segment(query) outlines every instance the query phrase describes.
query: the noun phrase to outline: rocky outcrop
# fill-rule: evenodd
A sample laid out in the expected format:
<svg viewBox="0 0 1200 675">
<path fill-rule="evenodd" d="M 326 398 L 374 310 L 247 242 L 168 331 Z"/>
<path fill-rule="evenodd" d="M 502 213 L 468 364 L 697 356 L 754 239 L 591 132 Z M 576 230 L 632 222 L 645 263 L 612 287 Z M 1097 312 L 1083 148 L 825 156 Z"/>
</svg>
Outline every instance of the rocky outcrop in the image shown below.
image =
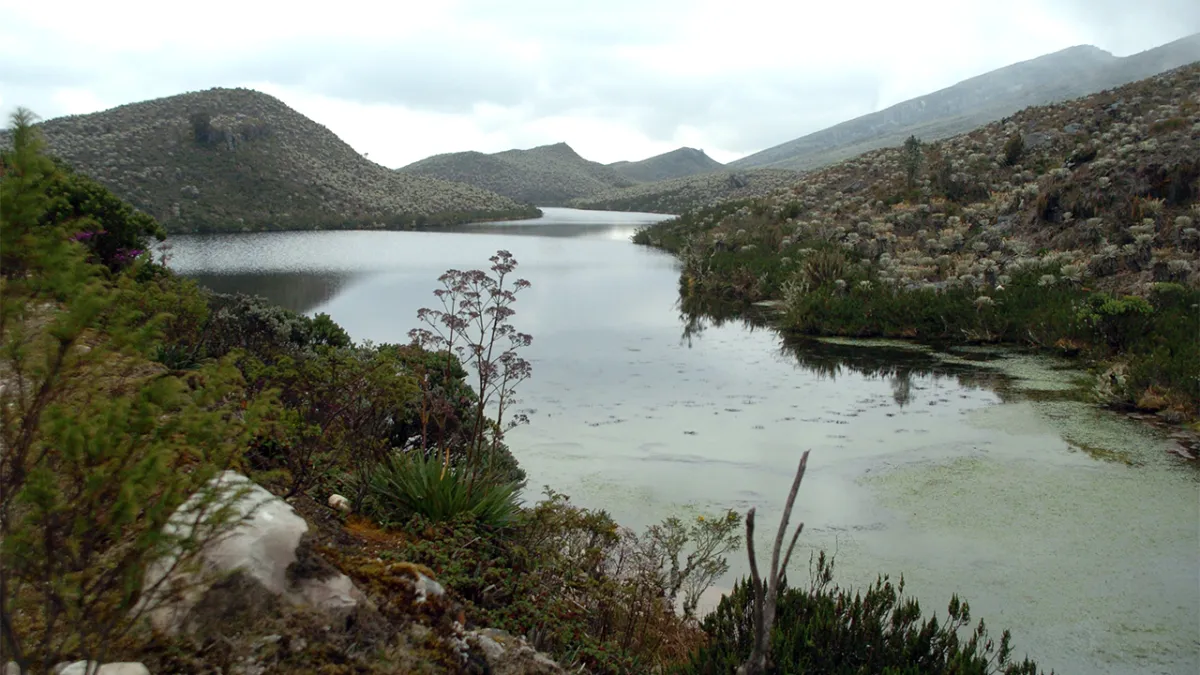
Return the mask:
<svg viewBox="0 0 1200 675">
<path fill-rule="evenodd" d="M 504 631 L 493 629 L 481 629 L 467 634 L 466 641 L 472 646 L 481 651 L 493 675 L 559 675 L 565 672 L 555 661 L 532 647 L 522 638 L 517 638 Z"/>
<path fill-rule="evenodd" d="M 210 482 L 213 492 L 231 501 L 236 525 L 205 546 L 201 553 L 201 570 L 177 569 L 177 558 L 169 557 L 155 562 L 146 572 L 144 587 L 152 590 L 144 605 L 154 628 L 169 633 L 193 630 L 207 621 L 207 614 L 227 613 L 231 605 L 259 595 L 262 600 L 251 603 L 268 612 L 275 599 L 321 612 L 335 618 L 344 618 L 361 606 L 370 607 L 369 601 L 346 576 L 323 560 L 306 540 L 307 523 L 290 505 L 236 472 L 226 471 Z M 185 538 L 191 536 L 195 526 L 193 514 L 198 505 L 212 494 L 198 494 L 178 509 L 169 526 L 170 535 Z M 175 589 L 169 596 L 165 589 Z"/>
<path fill-rule="evenodd" d="M 464 609 L 423 566 L 387 560 L 379 551 L 364 552 L 350 540 L 341 540 L 345 547 L 330 547 L 331 527 L 341 528 L 341 515 L 332 515 L 332 523 L 315 520 L 313 528 L 292 506 L 240 474 L 226 470 L 176 511 L 167 532 L 177 537 L 193 533 L 194 508 L 217 497 L 231 504 L 235 525 L 201 550 L 199 569 L 175 570 L 173 557 L 157 561 L 146 573 L 145 587 L 161 589 L 147 598 L 148 619 L 172 646 L 142 657 L 157 672 L 210 672 L 212 666 L 237 675 L 306 672 L 330 659 L 357 665 L 362 673 L 410 673 L 465 672 L 504 675 L 556 675 L 564 671 L 549 657 L 536 651 L 522 639 L 491 629 L 468 629 Z M 144 670 L 101 670 L 102 675 L 150 675 Z M 316 504 L 301 498 L 300 509 L 313 519 Z M 170 579 L 171 594 L 155 584 L 162 578 Z M 109 664 L 106 668 L 134 667 L 142 664 Z"/>
<path fill-rule="evenodd" d="M 105 664 L 98 664 L 97 662 L 78 661 L 69 663 L 61 663 L 52 670 L 52 675 L 150 675 L 149 669 L 141 663 L 135 662 L 117 662 Z M 2 675 L 22 675 L 16 663 L 10 662 L 5 665 Z"/>
<path fill-rule="evenodd" d="M 95 662 L 89 663 L 85 661 L 78 661 L 73 663 L 61 665 L 55 669 L 55 675 L 150 675 L 150 671 L 143 664 L 135 662 L 122 662 L 103 664 L 97 668 Z"/>
</svg>

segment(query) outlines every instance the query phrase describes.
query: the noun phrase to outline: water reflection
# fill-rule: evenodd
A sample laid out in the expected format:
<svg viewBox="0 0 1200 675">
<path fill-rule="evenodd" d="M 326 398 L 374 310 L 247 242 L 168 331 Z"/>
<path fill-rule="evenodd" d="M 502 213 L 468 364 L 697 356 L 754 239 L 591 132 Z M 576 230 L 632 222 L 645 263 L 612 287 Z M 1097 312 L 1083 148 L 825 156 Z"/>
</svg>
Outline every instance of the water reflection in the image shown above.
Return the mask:
<svg viewBox="0 0 1200 675">
<path fill-rule="evenodd" d="M 440 228 L 443 232 L 516 235 L 563 238 L 593 238 L 626 241 L 630 239 L 637 230 L 636 226 L 606 224 L 586 225 L 563 223 L 559 224 L 549 223 L 528 223 L 514 222 L 453 226 Z"/>
<path fill-rule="evenodd" d="M 886 379 L 891 383 L 893 401 L 902 408 L 914 401 L 914 380 L 938 380 L 951 377 L 958 386 L 968 389 L 985 389 L 1000 393 L 1002 401 L 1013 394 L 1006 386 L 1010 379 L 998 372 L 979 368 L 975 363 L 947 360 L 947 354 L 922 345 L 863 341 L 832 342 L 804 336 L 780 334 L 778 338 L 778 353 L 787 360 L 822 379 L 833 381 L 850 374 L 873 379 Z M 748 332 L 759 330 L 776 331 L 771 322 L 770 309 L 717 303 L 689 298 L 680 301 L 678 308 L 682 328 L 681 343 L 691 348 L 710 326 L 739 325 Z M 987 355 L 975 355 L 975 361 L 986 360 Z"/>
<path fill-rule="evenodd" d="M 562 238 L 585 238 L 628 241 L 641 226 L 660 221 L 671 216 L 664 214 L 636 212 L 623 212 L 619 214 L 601 211 L 588 211 L 556 207 L 542 207 L 543 214 L 541 218 L 471 224 L 437 228 L 442 232 L 516 235 Z"/>
<path fill-rule="evenodd" d="M 219 293 L 242 293 L 264 297 L 272 303 L 303 314 L 329 301 L 355 281 L 357 275 L 347 274 L 312 272 L 278 272 L 274 273 L 233 273 L 223 274 L 201 273 L 189 275 L 201 285 Z"/>
</svg>

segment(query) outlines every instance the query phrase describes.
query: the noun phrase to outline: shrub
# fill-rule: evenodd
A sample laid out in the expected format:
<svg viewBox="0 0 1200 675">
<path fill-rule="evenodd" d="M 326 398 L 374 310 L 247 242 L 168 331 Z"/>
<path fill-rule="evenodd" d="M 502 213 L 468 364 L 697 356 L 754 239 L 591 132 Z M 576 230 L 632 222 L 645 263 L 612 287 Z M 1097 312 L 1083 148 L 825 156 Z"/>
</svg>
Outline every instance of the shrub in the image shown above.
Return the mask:
<svg viewBox="0 0 1200 675">
<path fill-rule="evenodd" d="M 242 294 L 213 294 L 209 296 L 211 315 L 202 335 L 204 353 L 211 356 L 224 355 L 235 349 L 241 349 L 258 358 L 268 362 L 284 354 L 292 354 L 312 344 L 311 319 L 267 302 L 264 298 Z"/>
<path fill-rule="evenodd" d="M 736 545 L 737 515 L 700 517 L 690 520 L 664 521 L 640 536 L 619 527 L 605 511 L 574 507 L 566 496 L 547 489 L 545 499 L 522 511 L 507 530 L 496 531 L 468 516 L 436 524 L 419 517 L 409 521 L 403 544 L 392 553 L 395 559 L 429 566 L 443 584 L 466 604 L 467 614 L 482 623 L 526 636 L 536 648 L 554 655 L 568 671 L 601 674 L 656 672 L 686 662 L 704 639 L 697 622 L 672 610 L 671 588 L 705 588 L 709 582 L 706 572 L 721 568 L 728 546 Z"/>
<path fill-rule="evenodd" d="M 510 525 L 518 513 L 521 484 L 513 482 L 492 482 L 480 472 L 461 467 L 446 467 L 436 454 L 394 452 L 370 471 L 368 494 L 364 506 L 365 512 L 383 524 L 404 524 L 416 515 L 433 522 L 446 522 L 462 516 L 469 516 L 485 526 L 498 528 Z"/>
<path fill-rule="evenodd" d="M 418 385 L 394 350 L 380 348 L 319 346 L 265 362 L 248 355 L 241 358 L 241 366 L 254 391 L 273 392 L 284 406 L 272 427 L 258 438 L 246 456 L 257 470 L 285 469 L 287 474 L 287 496 L 294 495 L 320 482 L 333 479 L 341 468 L 359 477 L 388 455 L 396 427 L 405 420 L 410 403 L 418 396 Z"/>
<path fill-rule="evenodd" d="M 23 273 L 0 280 L 0 352 L 5 382 L 0 394 L 0 647 L 23 671 L 49 672 L 54 663 L 73 657 L 102 661 L 152 604 L 139 604 L 139 593 L 152 595 L 157 584 L 142 587 L 148 565 L 165 555 L 181 550 L 180 566 L 231 523 L 230 502 L 204 487 L 217 471 L 237 463 L 245 442 L 261 418 L 265 406 L 245 397 L 239 372 L 227 361 L 209 364 L 186 378 L 172 376 L 142 358 L 161 342 L 163 320 L 127 303 L 128 273 L 115 280 L 70 239 L 71 225 L 49 214 L 54 177 L 24 114 L 14 116 L 15 143 L 0 181 L 0 232 L 4 232 L 4 261 Z M 179 535 L 163 530 L 175 508 L 197 492 L 201 508 L 190 513 L 198 527 Z"/>
<path fill-rule="evenodd" d="M 37 230 L 62 228 L 67 237 L 82 244 L 90 252 L 92 260 L 114 271 L 127 267 L 148 248 L 148 236 L 162 240 L 166 233 L 153 218 L 119 199 L 96 181 L 73 171 L 68 166 L 45 155 L 40 130 L 33 126 L 37 116 L 23 108 L 14 113 L 12 121 L 12 148 L 0 153 L 0 175 L 8 178 L 9 192 L 4 199 L 5 209 L 20 209 L 37 214 L 36 219 L 26 222 L 10 221 L 0 244 L 0 265 L 10 277 L 20 273 L 10 252 L 30 253 L 29 240 L 20 241 Z"/>
<path fill-rule="evenodd" d="M 970 623 L 969 607 L 955 596 L 950 602 L 946 624 L 940 628 L 935 618 L 921 624 L 918 602 L 903 598 L 903 578 L 897 589 L 883 576 L 865 595 L 848 593 L 831 587 L 833 567 L 822 552 L 818 559 L 810 592 L 800 592 L 787 588 L 786 571 L 804 523 L 797 524 L 785 551 L 784 546 L 795 501 L 806 471 L 809 451 L 803 452 L 776 531 L 768 566 L 761 575 L 754 546 L 755 508 L 748 510 L 745 520 L 750 579 L 738 582 L 733 590 L 703 622 L 709 641 L 680 673 L 763 675 L 770 673 L 801 673 L 921 675 L 931 674 L 982 675 L 993 673 L 1036 675 L 1036 667 L 1027 660 L 1020 664 L 1010 664 L 1009 634 L 1006 630 L 994 658 L 995 644 L 987 638 L 982 620 L 966 644 L 960 643 L 959 631 Z"/>
<path fill-rule="evenodd" d="M 312 318 L 309 323 L 309 339 L 311 344 L 319 346 L 344 347 L 350 346 L 351 341 L 347 332 L 332 320 L 327 313 L 319 313 Z"/>
<path fill-rule="evenodd" d="M 1097 293 L 1088 297 L 1085 305 L 1078 311 L 1078 319 L 1113 350 L 1124 350 L 1142 335 L 1149 323 L 1154 308 L 1146 299 L 1135 296 L 1128 296 L 1117 298 L 1104 293 Z"/>
<path fill-rule="evenodd" d="M 1149 126 L 1149 134 L 1154 135 L 1185 129 L 1190 123 L 1186 117 L 1178 116 L 1175 117 L 1157 120 Z"/>
<path fill-rule="evenodd" d="M 688 525 L 675 516 L 647 529 L 646 538 L 652 552 L 670 568 L 666 578 L 666 597 L 671 606 L 675 606 L 679 593 L 683 593 L 682 610 L 685 617 L 690 618 L 694 615 L 700 596 L 712 583 L 730 569 L 723 555 L 736 547 L 739 541 L 737 529 L 742 519 L 734 512 L 729 510 L 723 517 L 713 519 L 700 516 Z M 684 560 L 680 559 L 684 549 L 690 543 L 693 549 Z"/>
<path fill-rule="evenodd" d="M 1148 325 L 1137 334 L 1130 348 L 1128 381 L 1130 393 L 1134 396 L 1151 387 L 1168 392 L 1168 398 L 1183 410 L 1198 410 L 1200 405 L 1200 340 L 1196 339 L 1197 329 L 1196 308 L 1200 303 L 1200 289 L 1188 288 L 1178 284 L 1160 283 L 1153 286 L 1149 299 L 1154 312 L 1148 316 Z"/>
<path fill-rule="evenodd" d="M 203 111 L 199 111 L 189 115 L 189 122 L 193 131 L 193 139 L 196 144 L 204 146 L 214 143 L 218 138 L 217 133 L 212 124 L 212 117 L 210 113 Z"/>
<path fill-rule="evenodd" d="M 76 173 L 59 161 L 50 189 L 51 205 L 42 222 L 69 223 L 74 232 L 73 237 L 87 247 L 96 261 L 114 271 L 127 267 L 148 250 L 150 237 L 162 241 L 166 233 L 156 220 L 146 213 L 137 210 L 89 177 Z"/>
<path fill-rule="evenodd" d="M 907 190 L 912 190 L 916 185 L 923 159 L 922 146 L 922 142 L 916 137 L 911 135 L 904 141 L 901 161 L 905 176 L 906 186 Z"/>
<path fill-rule="evenodd" d="M 1005 143 L 1003 150 L 1003 157 L 1005 166 L 1013 166 L 1017 164 L 1023 156 L 1025 149 L 1023 138 L 1021 132 L 1014 132 Z"/>
<path fill-rule="evenodd" d="M 998 645 L 988 637 L 981 620 L 964 642 L 958 634 L 970 624 L 970 606 L 955 596 L 949 603 L 944 624 L 932 617 L 923 621 L 917 600 L 904 596 L 904 581 L 894 584 L 884 575 L 862 594 L 832 586 L 833 563 L 822 554 L 817 558 L 813 585 L 807 590 L 782 586 L 777 597 L 777 617 L 770 638 L 775 673 L 818 673 L 832 675 L 871 673 L 898 675 L 985 675 L 996 673 L 1007 675 L 1033 675 L 1039 672 L 1035 664 L 1027 659 L 1015 664 L 1011 658 L 1010 634 L 1006 630 Z M 702 623 L 709 640 L 678 673 L 692 675 L 730 675 L 750 656 L 754 632 L 752 616 L 753 592 L 749 580 L 736 582 L 734 589 Z"/>
<path fill-rule="evenodd" d="M 847 270 L 847 263 L 845 257 L 840 251 L 829 249 L 823 249 L 815 252 L 803 262 L 801 281 L 806 289 L 813 290 L 833 284 L 836 280 L 844 277 Z"/>
</svg>

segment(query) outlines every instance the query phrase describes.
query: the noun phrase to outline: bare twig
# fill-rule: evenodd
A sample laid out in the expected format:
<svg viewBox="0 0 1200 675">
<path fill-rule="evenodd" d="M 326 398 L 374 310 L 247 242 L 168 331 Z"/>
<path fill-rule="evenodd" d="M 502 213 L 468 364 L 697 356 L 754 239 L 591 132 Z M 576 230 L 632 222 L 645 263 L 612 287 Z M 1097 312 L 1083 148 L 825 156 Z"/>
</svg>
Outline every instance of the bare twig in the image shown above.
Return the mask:
<svg viewBox="0 0 1200 675">
<path fill-rule="evenodd" d="M 773 548 L 768 579 L 764 585 L 759 574 L 753 542 L 755 509 L 751 507 L 746 516 L 747 542 L 753 592 L 754 643 L 750 657 L 738 670 L 739 675 L 763 675 L 768 671 L 770 663 L 770 634 L 774 623 L 778 593 L 796 542 L 803 528 L 803 522 L 797 526 L 781 564 L 780 555 L 794 503 L 805 472 L 810 451 L 804 451 L 783 512 Z"/>
</svg>

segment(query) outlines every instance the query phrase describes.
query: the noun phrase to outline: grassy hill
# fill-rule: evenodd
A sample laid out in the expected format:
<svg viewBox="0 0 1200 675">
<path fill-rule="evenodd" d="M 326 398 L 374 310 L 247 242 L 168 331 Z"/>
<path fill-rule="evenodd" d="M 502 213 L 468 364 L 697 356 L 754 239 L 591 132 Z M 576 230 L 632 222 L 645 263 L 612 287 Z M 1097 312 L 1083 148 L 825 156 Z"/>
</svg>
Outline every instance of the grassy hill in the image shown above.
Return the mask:
<svg viewBox="0 0 1200 675">
<path fill-rule="evenodd" d="M 1101 382 L 1107 400 L 1176 417 L 1200 412 L 1200 345 L 1196 310 L 1200 289 L 1200 63 L 1077 100 L 1036 107 L 944 141 L 877 150 L 804 175 L 766 197 L 725 201 L 640 231 L 634 241 L 674 250 L 683 260 L 682 293 L 693 301 L 776 301 L 784 310 L 783 325 L 801 333 L 899 337 L 972 342 L 1001 341 L 1089 354 L 1112 366 Z"/>
<path fill-rule="evenodd" d="M 227 231 L 351 227 L 401 227 L 475 219 L 532 216 L 532 210 L 504 197 L 476 187 L 407 174 L 400 174 L 367 160 L 323 126 L 299 114 L 274 97 L 248 89 L 212 89 L 116 107 L 103 112 L 52 119 L 41 124 L 51 152 L 160 221 L 171 232 Z"/>
<path fill-rule="evenodd" d="M 515 149 L 493 154 L 464 152 L 436 155 L 398 169 L 401 175 L 416 175 L 461 182 L 500 194 L 522 203 L 544 206 L 561 206 L 571 199 L 635 184 L 633 180 L 602 164 L 584 159 L 564 142 L 525 150 Z"/>
<path fill-rule="evenodd" d="M 929 140 L 949 137 L 1014 113 L 1022 108 L 1075 98 L 1138 80 L 1200 60 L 1200 33 L 1127 57 L 1118 57 L 1092 46 L 1078 46 L 998 69 L 934 92 L 761 151 L 730 163 L 730 167 L 744 169 L 767 167 L 809 170 L 858 155 L 869 150 L 898 145 L 911 134 Z"/>
<path fill-rule="evenodd" d="M 675 150 L 639 161 L 620 161 L 608 165 L 622 175 L 637 182 L 652 182 L 721 171 L 725 166 L 709 157 L 702 150 L 683 147 Z"/>
<path fill-rule="evenodd" d="M 769 194 L 774 190 L 794 183 L 800 174 L 794 171 L 779 169 L 759 169 L 747 171 L 722 171 L 634 185 L 630 187 L 611 190 L 569 201 L 568 205 L 576 208 L 677 214 L 730 199 L 741 199 Z"/>
</svg>

